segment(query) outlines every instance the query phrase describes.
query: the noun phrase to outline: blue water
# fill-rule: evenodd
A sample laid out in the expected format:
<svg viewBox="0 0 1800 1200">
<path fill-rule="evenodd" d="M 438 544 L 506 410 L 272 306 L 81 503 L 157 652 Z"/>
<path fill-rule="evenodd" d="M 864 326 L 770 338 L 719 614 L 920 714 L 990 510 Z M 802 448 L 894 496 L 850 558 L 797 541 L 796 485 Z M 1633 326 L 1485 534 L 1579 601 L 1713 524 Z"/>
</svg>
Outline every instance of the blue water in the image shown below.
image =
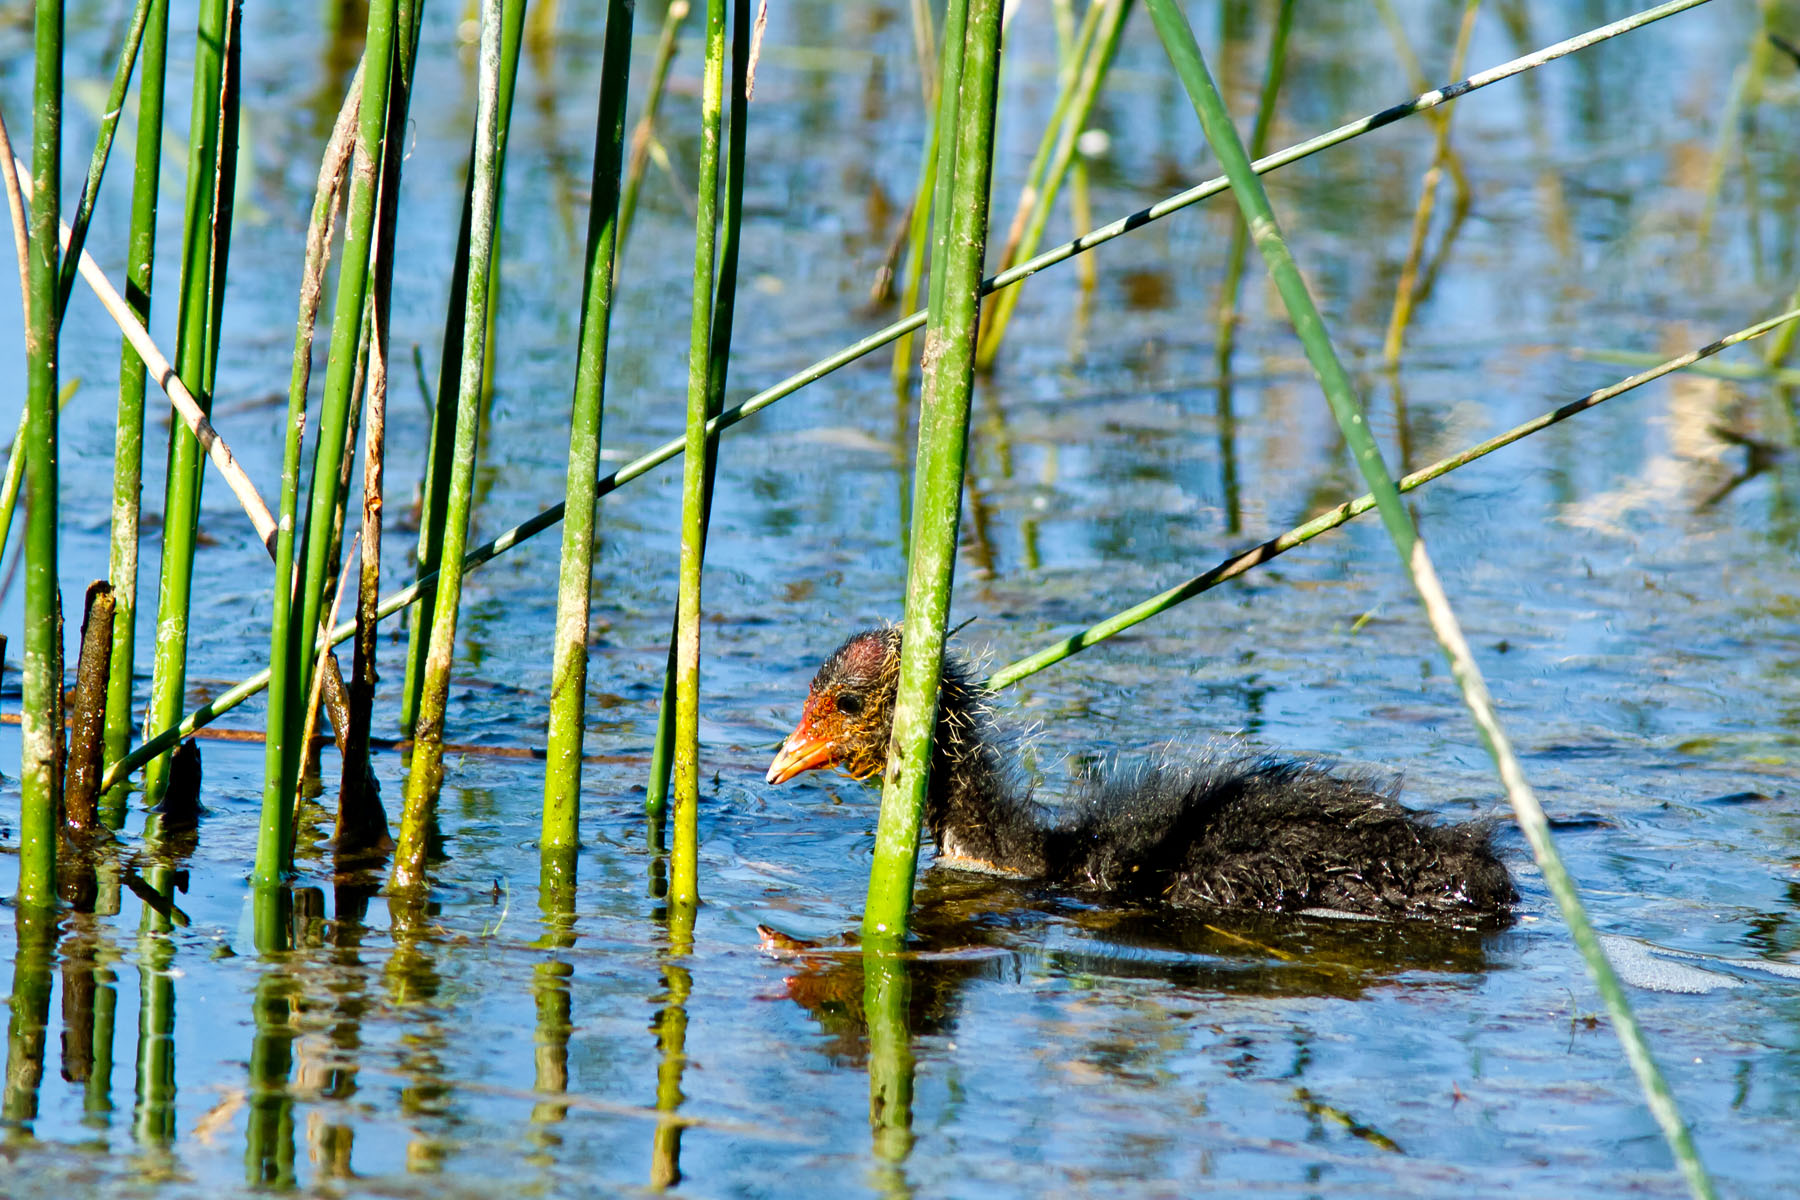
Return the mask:
<svg viewBox="0 0 1800 1200">
<path fill-rule="evenodd" d="M 205 817 L 172 934 L 142 934 L 133 836 L 100 882 L 99 912 L 60 920 L 43 1043 L 11 1030 L 0 1185 L 10 1195 L 216 1196 L 259 1185 L 324 1196 L 603 1195 L 671 1182 L 687 1194 L 1191 1195 L 1681 1194 L 1667 1151 L 1519 835 L 1499 837 L 1524 896 L 1519 923 L 1500 935 L 1105 912 L 1067 897 L 925 867 L 907 997 L 871 1037 L 859 956 L 765 954 L 756 925 L 829 942 L 858 923 L 873 839 L 875 793 L 832 776 L 767 788 L 762 775 L 819 659 L 850 629 L 900 613 L 903 472 L 911 453 L 880 353 L 786 400 L 724 439 L 706 582 L 701 912 L 685 953 L 662 925 L 640 808 L 677 562 L 678 470 L 665 466 L 607 500 L 600 519 L 578 890 L 568 920 L 544 917 L 536 883 L 541 764 L 473 752 L 451 756 L 430 913 L 397 920 L 370 877 L 335 878 L 317 809 L 302 836 L 296 950 L 257 955 L 246 886 L 261 788 L 261 746 L 205 742 Z M 1729 1194 L 1780 1194 L 1800 1121 L 1796 744 L 1794 455 L 1735 485 L 1746 458 L 1718 430 L 1791 446 L 1789 400 L 1766 384 L 1684 376 L 1649 386 L 1429 486 L 1411 499 L 1451 598 L 1705 1159 Z M 1757 28 L 1752 6 L 1714 4 L 1459 101 L 1451 132 L 1471 194 L 1458 226 L 1445 191 L 1428 245 L 1436 279 L 1409 332 L 1399 384 L 1379 370 L 1381 340 L 1433 136 L 1415 119 L 1271 175 L 1270 193 L 1393 462 L 1415 468 L 1630 372 L 1577 351 L 1682 352 L 1780 310 L 1796 279 L 1795 69 L 1773 59 L 1762 93 L 1724 118 Z M 978 394 L 955 613 L 964 647 L 1004 664 L 1362 490 L 1275 298 L 1253 262 L 1242 293 L 1228 449 L 1220 417 L 1214 318 L 1231 210 L 1215 200 L 1104 247 L 1090 294 L 1067 265 L 1030 283 L 998 367 Z M 1404 774 L 1409 803 L 1455 818 L 1501 811 L 1500 789 L 1383 533 L 1353 524 L 1011 690 L 1048 795 L 1075 755 L 1227 735 Z M 752 112 L 734 402 L 886 323 L 866 289 L 912 187 L 924 137 L 906 4 L 773 4 Z M 495 381 L 473 533 L 485 539 L 561 497 L 603 4 L 566 4 L 524 57 L 511 141 Z M 324 34 L 319 12 L 245 11 L 245 164 L 221 356 L 216 423 L 266 494 L 274 492 L 302 234 L 319 150 L 358 49 Z M 434 375 L 472 104 L 473 51 L 448 7 L 426 15 L 396 273 L 386 576 L 397 587 L 427 420 L 408 363 L 415 344 Z M 606 418 L 607 470 L 681 432 L 692 224 L 678 189 L 653 167 L 621 270 Z M 469 747 L 542 747 L 558 539 L 530 542 L 469 577 L 448 728 Z M 1096 218 L 1111 220 L 1215 173 L 1144 14 L 1136 12 L 1093 123 L 1111 139 L 1091 165 Z M 105 572 L 117 339 L 93 300 L 79 292 L 63 336 L 63 375 L 83 382 L 62 423 L 65 595 Z M 1373 5 L 1302 5 L 1272 144 L 1287 145 L 1412 93 Z M 208 483 L 189 679 L 196 702 L 263 665 L 268 607 L 267 562 L 225 488 Z M 1054 43 L 1044 7 L 1023 5 L 1010 27 L 995 212 L 1005 222 L 1054 91 Z M 1469 53 L 1478 69 L 1627 13 L 1627 4 L 1485 5 Z M 1192 18 L 1245 125 L 1261 78 L 1269 6 L 1199 4 Z M 69 177 L 80 169 L 118 34 L 117 5 L 73 9 Z M 696 144 L 698 50 L 683 42 L 663 134 L 685 188 Z M 21 146 L 29 123 L 29 24 L 0 25 L 0 98 Z M 1444 72 L 1460 6 L 1400 4 L 1407 34 L 1434 81 Z M 152 331 L 171 346 L 180 186 L 162 202 L 164 262 Z M 91 245 L 117 278 L 124 174 L 108 182 Z M 16 733 L 0 730 L 0 824 L 16 846 Z M 174 37 L 170 134 L 183 140 L 192 32 Z M 378 735 L 394 736 L 400 636 L 384 641 Z M 871 1127 L 870 1093 L 911 1080 L 910 1103 Z M 642 4 L 635 67 L 646 70 L 662 5 Z M 163 450 L 152 433 L 145 510 L 161 512 Z M 389 752 L 376 763 L 392 811 L 405 765 Z M 0 593 L 0 630 L 18 640 L 18 587 Z M 172 1097 L 150 1087 L 157 1054 L 172 1054 Z M 2 323 L 0 361 L 22 360 L 16 325 Z M 12 271 L 0 269 L 0 313 L 17 311 Z M 260 730 L 255 702 L 220 723 Z"/>
</svg>

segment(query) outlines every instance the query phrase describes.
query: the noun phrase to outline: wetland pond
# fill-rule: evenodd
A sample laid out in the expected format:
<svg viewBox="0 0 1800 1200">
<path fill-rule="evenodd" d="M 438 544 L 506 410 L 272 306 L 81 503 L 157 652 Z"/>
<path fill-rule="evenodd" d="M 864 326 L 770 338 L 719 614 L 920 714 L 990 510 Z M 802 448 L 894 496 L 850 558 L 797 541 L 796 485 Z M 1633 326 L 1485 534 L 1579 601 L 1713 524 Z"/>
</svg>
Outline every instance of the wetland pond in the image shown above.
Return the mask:
<svg viewBox="0 0 1800 1200">
<path fill-rule="evenodd" d="M 204 741 L 204 817 L 176 899 L 186 923 L 157 934 L 119 868 L 103 873 L 92 913 L 64 909 L 48 964 L 0 923 L 14 991 L 50 989 L 47 1028 L 10 1027 L 0 1190 L 11 1196 L 206 1197 L 259 1188 L 325 1196 L 585 1196 L 670 1187 L 691 1195 L 1681 1195 L 1681 1182 L 1519 833 L 1498 835 L 1523 897 L 1515 925 L 1488 935 L 1358 923 L 1104 911 L 1053 893 L 921 864 L 917 958 L 872 981 L 855 954 L 769 955 L 756 926 L 825 941 L 856 927 L 865 893 L 878 793 L 822 773 L 773 789 L 762 777 L 819 661 L 847 632 L 900 614 L 910 435 L 881 352 L 804 390 L 724 436 L 707 567 L 699 915 L 690 947 L 669 944 L 641 813 L 677 565 L 679 469 L 658 469 L 601 505 L 578 886 L 566 911 L 538 891 L 542 762 L 483 751 L 544 745 L 558 538 L 535 539 L 469 576 L 449 721 L 450 755 L 429 915 L 395 921 L 374 876 L 333 877 L 323 810 L 304 812 L 291 953 L 258 955 L 248 901 L 264 755 L 258 744 Z M 1514 740 L 1708 1165 L 1730 1195 L 1792 1195 L 1800 1114 L 1799 517 L 1789 398 L 1764 382 L 1681 374 L 1625 396 L 1413 493 L 1411 502 Z M 1412 119 L 1270 175 L 1269 190 L 1393 462 L 1415 468 L 1629 373 L 1592 351 L 1674 355 L 1781 310 L 1800 273 L 1800 90 L 1783 59 L 1733 108 L 1759 34 L 1757 6 L 1720 0 L 1460 100 L 1450 135 L 1470 189 L 1465 218 L 1441 203 L 1429 245 L 1432 276 L 1396 380 L 1379 370 L 1381 341 L 1433 136 Z M 1277 301 L 1252 261 L 1227 393 L 1215 368 L 1216 307 L 1234 210 L 1222 196 L 1102 247 L 1087 294 L 1071 265 L 1035 277 L 976 407 L 955 612 L 961 644 L 1008 662 L 1362 491 Z M 1381 529 L 1365 519 L 1008 690 L 1048 794 L 1087 755 L 1225 735 L 1404 775 L 1407 803 L 1454 819 L 1501 811 L 1501 789 Z M 742 293 L 730 377 L 734 402 L 887 323 L 866 292 L 913 187 L 925 135 L 906 3 L 774 3 L 750 114 Z M 562 498 L 603 3 L 562 3 L 551 34 L 527 42 L 511 131 L 492 405 L 478 475 L 477 541 Z M 244 153 L 214 419 L 267 496 L 275 486 L 305 220 L 320 151 L 360 47 L 326 32 L 318 4 L 244 7 Z M 395 280 L 393 359 L 436 363 L 473 105 L 462 6 L 427 6 Z M 604 433 L 613 466 L 682 431 L 693 220 L 668 175 L 652 171 L 621 267 Z M 1112 220 L 1216 173 L 1194 117 L 1141 11 L 1134 13 L 1087 139 L 1096 220 Z M 1284 146 L 1413 94 L 1376 4 L 1301 3 L 1271 145 Z M 64 598 L 106 572 L 117 333 L 82 291 L 64 328 L 62 375 L 82 380 L 61 425 Z M 203 508 L 189 681 L 198 702 L 266 662 L 268 560 L 216 479 Z M 1026 2 L 1009 30 L 995 197 L 1005 219 L 1056 88 L 1048 6 Z M 1628 13 L 1627 3 L 1495 0 L 1479 12 L 1468 63 L 1478 70 Z M 126 5 L 72 4 L 68 180 L 79 179 Z M 1240 121 L 1255 107 L 1273 3 L 1189 5 Z M 428 421 L 407 371 L 390 407 L 387 518 L 401 548 Z M 699 128 L 695 43 L 678 56 L 662 136 L 686 188 Z M 1398 15 L 1434 82 L 1445 72 L 1462 5 L 1408 0 Z M 30 109 L 30 20 L 0 21 L 0 94 L 18 139 Z M 15 890 L 18 737 L 0 730 L 0 896 Z M 116 279 L 127 184 L 115 170 L 90 245 Z M 194 13 L 175 4 L 169 111 L 184 115 Z M 164 188 L 161 277 L 175 278 L 180 168 Z M 634 115 L 663 4 L 639 4 Z M 161 427 L 146 450 L 145 513 L 161 511 Z M 392 814 L 405 766 L 391 751 L 376 764 Z M 174 288 L 159 292 L 151 329 L 172 346 Z M 15 586 L 0 601 L 16 659 L 23 602 Z M 400 677 L 399 631 L 381 640 L 384 690 Z M 873 1032 L 863 1002 L 878 993 L 900 998 Z M 22 362 L 19 326 L 6 319 L 0 361 Z M 0 312 L 18 312 L 12 271 L 0 271 Z M 1774 444 L 1751 475 L 1741 437 Z M 260 731 L 255 702 L 220 723 Z"/>
</svg>

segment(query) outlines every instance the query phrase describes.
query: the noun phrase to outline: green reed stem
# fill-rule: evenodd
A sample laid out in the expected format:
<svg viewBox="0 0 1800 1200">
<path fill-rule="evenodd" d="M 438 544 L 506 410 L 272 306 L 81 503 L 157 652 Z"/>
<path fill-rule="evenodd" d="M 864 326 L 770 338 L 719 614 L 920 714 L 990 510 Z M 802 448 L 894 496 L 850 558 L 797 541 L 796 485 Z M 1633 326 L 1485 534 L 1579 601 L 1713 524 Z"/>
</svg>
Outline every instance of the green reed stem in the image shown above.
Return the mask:
<svg viewBox="0 0 1800 1200">
<path fill-rule="evenodd" d="M 1056 104 L 1039 151 L 1041 155 L 1048 148 L 1047 160 L 1041 168 L 1041 184 L 1031 177 L 1014 218 L 1014 229 L 1002 258 L 1003 267 L 1020 255 L 1031 256 L 1039 245 L 1062 184 L 1074 159 L 1077 139 L 1090 118 L 1103 81 L 1115 55 L 1131 0 L 1101 0 L 1090 7 L 1088 16 L 1097 18 L 1085 44 L 1078 33 L 1078 49 L 1072 61 L 1081 64 Z M 986 313 L 976 363 L 984 369 L 992 365 L 1023 289 L 1013 288 L 999 295 Z"/>
<path fill-rule="evenodd" d="M 594 483 L 599 473 L 605 379 L 619 221 L 620 182 L 634 6 L 625 0 L 610 0 L 603 46 L 576 376 L 573 399 L 549 719 L 541 848 L 545 856 L 577 845 L 594 544 L 596 499 Z"/>
<path fill-rule="evenodd" d="M 124 100 L 146 30 L 152 6 L 165 5 L 165 0 L 138 0 L 126 32 L 112 84 L 104 106 L 89 168 L 71 225 L 72 234 L 62 265 L 57 294 L 57 310 L 59 317 L 65 312 L 73 290 L 77 268 L 100 185 L 124 105 Z"/>
<path fill-rule="evenodd" d="M 1603 997 L 1626 1054 L 1691 1192 L 1700 1198 L 1714 1195 L 1690 1136 L 1554 844 L 1548 824 L 1493 709 L 1492 700 L 1430 560 L 1368 428 L 1362 408 L 1291 254 L 1182 12 L 1172 0 L 1147 0 L 1157 31 L 1191 99 L 1207 137 L 1229 178 L 1245 219 L 1322 386 L 1334 416 L 1369 486 L 1403 566 L 1408 570 L 1465 701 L 1490 752 L 1538 866 Z"/>
<path fill-rule="evenodd" d="M 968 0 L 966 16 L 947 18 L 946 28 L 966 23 L 959 70 L 952 72 L 953 46 L 945 45 L 946 75 L 957 74 L 959 86 L 945 85 L 939 127 L 955 131 L 955 170 L 940 162 L 940 199 L 947 190 L 950 201 L 938 210 L 947 252 L 933 258 L 931 292 L 942 300 L 927 333 L 900 675 L 894 724 L 863 926 L 864 945 L 881 951 L 897 948 L 906 938 L 936 713 L 938 682 L 955 566 L 986 239 L 999 56 L 1000 0 Z"/>
<path fill-rule="evenodd" d="M 638 202 L 638 198 L 654 135 L 655 125 L 665 91 L 669 71 L 677 48 L 679 30 L 691 10 L 688 0 L 671 0 L 666 9 L 646 93 L 644 109 L 633 129 L 629 162 L 619 204 L 617 245 L 622 248 L 628 239 Z"/>
<path fill-rule="evenodd" d="M 114 483 L 109 569 L 116 605 L 106 704 L 103 762 L 108 769 L 128 753 L 132 735 L 144 413 L 146 389 L 145 364 L 127 339 L 122 338 L 118 411 L 115 434 Z M 125 272 L 126 300 L 140 323 L 148 326 L 154 269 L 157 204 L 159 192 L 168 35 L 168 0 L 152 0 L 142 39 L 132 201 Z M 102 795 L 102 822 L 115 830 L 123 823 L 129 795 L 122 787 Z"/>
<path fill-rule="evenodd" d="M 1458 97 L 1704 3 L 1709 0 L 1670 0 L 1663 4 L 1515 58 L 1456 83 L 1421 95 L 1260 159 L 1251 166 L 1264 174 Z M 982 292 L 989 295 L 1228 189 L 1229 183 L 1222 175 L 1102 226 L 983 281 Z M 918 310 L 758 392 L 706 423 L 709 437 L 734 426 L 809 385 L 924 326 L 927 313 Z M 563 516 L 564 504 L 560 501 L 470 552 L 463 564 L 466 570 L 484 563 L 555 525 Z M 596 496 L 602 497 L 684 453 L 686 435 L 668 441 L 614 471 L 596 484 Z M 266 687 L 268 672 L 259 672 L 187 716 L 178 729 L 184 737 Z M 102 787 L 111 787 L 177 742 L 174 730 L 146 742 L 107 773 Z M 377 612 L 383 619 L 429 596 L 437 580 L 436 571 L 421 571 L 419 577 L 383 600 Z M 332 644 L 347 639 L 353 626 L 340 626 L 332 631 Z M 1686 363 L 1678 360 L 1671 371 Z"/>
<path fill-rule="evenodd" d="M 441 778 L 442 738 L 463 578 L 463 558 L 468 535 L 482 389 L 502 156 L 499 143 L 502 18 L 501 0 L 483 0 L 471 212 L 469 265 L 453 448 L 442 545 L 443 564 L 438 581 L 414 734 L 413 753 L 392 876 L 393 887 L 408 891 L 423 885 L 428 837 Z M 507 0 L 507 9 L 518 9 L 522 25 L 523 0 Z"/>
<path fill-rule="evenodd" d="M 27 913 L 54 907 L 59 816 L 62 676 L 57 559 L 57 421 L 59 328 L 57 294 L 63 39 L 63 8 L 60 0 L 38 0 L 35 12 L 35 80 L 32 169 L 33 185 L 28 251 L 26 312 L 27 400 L 21 439 L 26 451 L 27 526 L 25 536 L 26 590 L 25 595 L 19 874 L 17 896 L 20 922 L 36 922 Z M 20 1005 L 28 1001 L 15 984 L 14 1027 L 20 1022 Z M 42 1005 L 48 1007 L 49 956 L 45 954 Z M 27 950 L 22 936 L 19 949 L 21 965 Z M 13 1116 L 10 1086 L 6 1116 Z"/>
<path fill-rule="evenodd" d="M 205 414 L 210 414 L 216 370 L 219 317 L 224 295 L 236 159 L 237 111 L 238 7 L 234 0 L 202 0 L 196 41 L 175 366 Z M 188 621 L 202 477 L 202 452 L 197 438 L 182 422 L 171 423 L 165 490 L 164 524 L 152 692 L 144 733 L 151 737 L 179 721 L 185 694 Z M 152 807 L 160 802 L 168 782 L 169 760 L 165 755 L 148 764 L 144 780 L 145 803 Z"/>
<path fill-rule="evenodd" d="M 277 533 L 272 551 L 274 559 L 269 665 L 270 697 L 266 714 L 264 805 L 275 807 L 268 823 L 278 821 L 293 792 L 284 785 L 297 754 L 288 743 L 304 689 L 297 684 L 299 628 L 294 610 L 298 515 L 303 440 L 314 343 L 338 207 L 358 125 L 365 67 L 359 64 L 324 150 L 307 234 L 290 379 Z M 266 883 L 277 883 L 283 870 L 281 848 L 286 835 L 271 827 L 261 829 L 272 841 L 270 859 L 276 865 Z"/>
<path fill-rule="evenodd" d="M 379 178 L 376 225 L 371 254 L 373 277 L 367 324 L 367 394 L 363 436 L 363 467 L 356 638 L 351 681 L 345 690 L 343 720 L 333 717 L 342 757 L 334 846 L 339 856 L 356 854 L 387 842 L 387 828 L 368 756 L 378 672 L 375 609 L 378 605 L 383 539 L 385 420 L 389 390 L 389 335 L 398 207 L 423 0 L 397 0 L 395 48 Z M 328 675 L 333 663 L 324 663 Z"/>
<path fill-rule="evenodd" d="M 690 909 L 698 903 L 697 864 L 699 781 L 698 723 L 701 593 L 704 528 L 706 433 L 709 384 L 722 107 L 725 71 L 724 46 L 725 0 L 708 0 L 704 40 L 705 50 L 701 107 L 702 136 L 697 173 L 696 231 L 690 328 L 689 375 L 677 618 L 673 768 L 674 827 L 670 853 L 670 907 Z"/>
<path fill-rule="evenodd" d="M 748 7 L 734 8 L 731 85 L 723 175 L 724 211 L 720 229 L 708 348 L 706 416 L 708 430 L 701 484 L 700 559 L 703 570 L 717 464 L 718 434 L 709 423 L 723 411 L 735 310 L 735 298 L 741 229 L 747 106 L 747 74 L 751 31 Z M 679 612 L 671 623 L 670 643 L 646 792 L 646 818 L 659 827 L 663 821 L 673 764 L 675 739 L 676 688 Z"/>
<path fill-rule="evenodd" d="M 375 0 L 369 5 L 356 138 L 346 211 L 344 250 L 339 271 L 304 536 L 297 557 L 301 564 L 297 596 L 288 610 L 285 645 L 272 647 L 271 663 L 284 662 L 282 695 L 271 695 L 268 760 L 264 792 L 253 885 L 261 890 L 276 887 L 293 862 L 293 819 L 315 661 L 315 637 L 337 569 L 333 530 L 342 500 L 340 467 L 348 442 L 352 408 L 358 403 L 357 370 L 365 307 L 369 292 L 380 170 L 384 155 L 395 45 L 396 0 Z M 280 594 L 297 585 L 281 567 L 278 535 L 275 606 L 281 608 Z"/>
<path fill-rule="evenodd" d="M 470 169 L 465 185 L 457 248 L 454 254 L 421 505 L 417 563 L 421 576 L 437 573 L 443 560 L 443 543 L 455 442 L 458 384 L 461 376 L 470 256 L 470 245 L 476 149 L 471 132 Z M 502 178 L 525 19 L 525 0 L 503 0 L 500 50 L 498 160 Z M 410 627 L 400 712 L 400 727 L 409 731 L 416 727 L 435 604 L 428 601 L 416 610 Z M 494 218 L 496 246 L 503 213 L 498 199 Z M 484 372 L 482 392 L 485 402 L 489 386 Z M 492 351 L 491 328 L 483 346 Z"/>
</svg>

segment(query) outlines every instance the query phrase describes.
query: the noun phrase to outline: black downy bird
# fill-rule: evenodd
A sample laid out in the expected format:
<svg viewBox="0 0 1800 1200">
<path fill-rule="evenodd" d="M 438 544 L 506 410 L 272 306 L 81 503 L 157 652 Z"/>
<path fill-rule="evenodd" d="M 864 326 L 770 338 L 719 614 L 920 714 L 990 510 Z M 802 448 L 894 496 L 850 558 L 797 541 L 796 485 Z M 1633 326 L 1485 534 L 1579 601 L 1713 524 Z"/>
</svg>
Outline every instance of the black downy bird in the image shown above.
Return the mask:
<svg viewBox="0 0 1800 1200">
<path fill-rule="evenodd" d="M 1504 925 L 1517 898 L 1510 876 L 1491 847 L 1492 822 L 1439 824 L 1401 804 L 1369 779 L 1290 759 L 1213 749 L 1188 757 L 1122 762 L 1078 776 L 1071 797 L 1054 810 L 1035 800 L 1013 761 L 1014 741 L 995 718 L 992 697 L 965 658 L 945 654 L 924 822 L 945 864 L 1035 879 L 1114 903 L 1163 902 L 1179 906 L 1294 911 L 1312 910 L 1470 925 Z M 825 660 L 811 683 L 801 718 L 767 772 L 768 783 L 779 784 L 805 771 L 833 766 L 860 780 L 885 770 L 899 672 L 901 631 L 893 626 L 856 633 Z"/>
</svg>

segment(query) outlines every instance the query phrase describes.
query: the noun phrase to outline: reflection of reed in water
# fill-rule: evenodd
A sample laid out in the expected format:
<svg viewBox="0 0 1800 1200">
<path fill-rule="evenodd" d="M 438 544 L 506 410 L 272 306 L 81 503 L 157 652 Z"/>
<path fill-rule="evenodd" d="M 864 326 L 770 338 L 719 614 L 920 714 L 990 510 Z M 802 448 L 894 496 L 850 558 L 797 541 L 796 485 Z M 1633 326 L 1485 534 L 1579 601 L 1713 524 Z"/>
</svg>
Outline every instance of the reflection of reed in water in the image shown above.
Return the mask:
<svg viewBox="0 0 1800 1200">
<path fill-rule="evenodd" d="M 16 946 L 9 1012 L 6 1074 L 3 1096 L 0 1100 L 0 1117 L 8 1126 L 28 1128 L 38 1115 L 39 1094 L 43 1071 L 52 981 L 52 968 L 58 934 L 55 912 L 52 908 L 20 904 L 15 909 Z"/>
<path fill-rule="evenodd" d="M 662 1006 L 652 1020 L 659 1050 L 656 1107 L 660 1113 L 675 1115 L 685 1098 L 681 1085 L 686 1063 L 685 1047 L 688 1019 L 686 1005 L 692 990 L 692 976 L 682 962 L 691 951 L 695 911 L 692 906 L 675 904 L 668 909 L 669 943 L 664 962 Z M 679 1163 L 682 1122 L 667 1120 L 659 1121 L 653 1135 L 651 1185 L 659 1190 L 671 1187 L 682 1181 Z"/>
<path fill-rule="evenodd" d="M 1025 958 L 1041 962 L 1060 974 L 1165 981 L 1176 987 L 1231 996 L 1351 998 L 1406 973 L 1475 974 L 1487 969 L 1489 934 L 1423 922 L 1391 922 L 1159 907 L 1084 909 L 1014 881 L 936 869 L 921 883 L 913 923 L 916 949 L 907 957 L 906 987 L 884 983 L 879 1008 L 885 1015 L 901 1004 L 911 1035 L 940 1033 L 954 1021 L 965 989 L 976 980 L 1016 980 Z M 793 963 L 784 982 L 788 997 L 809 1012 L 830 1039 L 825 1051 L 844 1063 L 872 1062 L 876 1042 L 869 999 L 878 993 L 867 978 L 864 954 L 844 940 L 836 944 L 804 943 L 764 929 L 764 948 Z"/>
<path fill-rule="evenodd" d="M 552 956 L 534 965 L 533 991 L 536 1016 L 535 1072 L 534 1087 L 538 1093 L 566 1093 L 569 1084 L 568 1045 L 573 1028 L 570 983 L 574 966 L 566 959 Z M 576 939 L 574 930 L 576 869 L 576 847 L 545 847 L 540 878 L 539 898 L 543 932 L 537 946 L 549 951 L 572 948 Z M 533 1106 L 531 1117 L 539 1144 L 546 1151 L 561 1145 L 561 1137 L 549 1127 L 564 1120 L 569 1106 L 551 1101 L 540 1101 Z"/>
</svg>

